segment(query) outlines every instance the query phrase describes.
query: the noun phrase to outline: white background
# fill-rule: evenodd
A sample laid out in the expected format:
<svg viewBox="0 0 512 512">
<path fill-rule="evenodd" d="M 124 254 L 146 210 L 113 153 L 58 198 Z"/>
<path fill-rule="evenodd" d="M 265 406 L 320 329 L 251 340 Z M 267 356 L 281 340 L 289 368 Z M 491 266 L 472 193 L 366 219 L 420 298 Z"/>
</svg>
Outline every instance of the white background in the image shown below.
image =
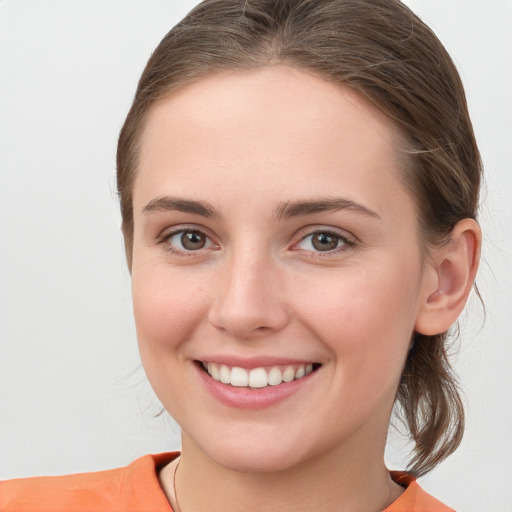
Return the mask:
<svg viewBox="0 0 512 512">
<path fill-rule="evenodd" d="M 124 465 L 143 454 L 179 448 L 179 431 L 164 417 L 153 418 L 159 408 L 140 367 L 130 306 L 130 279 L 125 265 L 114 182 L 115 140 L 131 101 L 139 74 L 151 52 L 163 35 L 197 2 L 179 0 L 0 0 L 0 478 L 97 470 Z M 456 365 L 467 397 L 469 427 L 460 450 L 421 482 L 428 490 L 462 512 L 511 512 L 512 508 L 512 181 L 510 150 L 512 146 L 512 0 L 408 0 L 409 4 L 436 32 L 452 54 L 462 74 L 486 170 L 486 177 L 481 222 L 485 232 L 484 257 L 478 280 L 487 308 L 485 324 L 479 303 L 473 300 L 463 325 Z M 400 440 L 393 435 L 389 461 L 398 461 Z"/>
</svg>

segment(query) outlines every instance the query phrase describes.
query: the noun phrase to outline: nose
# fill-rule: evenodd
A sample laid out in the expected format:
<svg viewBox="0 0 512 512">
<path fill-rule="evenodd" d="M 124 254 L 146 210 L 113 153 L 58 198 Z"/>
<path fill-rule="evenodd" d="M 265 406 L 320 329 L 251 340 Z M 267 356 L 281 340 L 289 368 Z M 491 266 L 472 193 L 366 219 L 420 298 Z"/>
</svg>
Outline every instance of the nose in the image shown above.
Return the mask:
<svg viewBox="0 0 512 512">
<path fill-rule="evenodd" d="M 209 313 L 209 322 L 216 328 L 226 332 L 238 339 L 248 339 L 263 336 L 280 330 L 289 322 L 289 309 L 286 303 L 286 297 L 279 278 L 280 272 L 277 264 L 273 262 L 270 255 L 250 253 L 246 251 L 241 254 L 233 254 L 229 261 L 225 261 L 223 271 L 219 273 L 216 279 L 215 293 Z"/>
</svg>

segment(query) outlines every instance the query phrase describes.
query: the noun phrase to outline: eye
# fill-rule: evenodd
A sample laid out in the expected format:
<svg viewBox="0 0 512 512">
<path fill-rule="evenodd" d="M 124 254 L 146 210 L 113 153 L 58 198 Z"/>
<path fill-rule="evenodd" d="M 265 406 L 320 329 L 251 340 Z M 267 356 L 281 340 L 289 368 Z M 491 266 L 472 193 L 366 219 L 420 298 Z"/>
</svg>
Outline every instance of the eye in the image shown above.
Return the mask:
<svg viewBox="0 0 512 512">
<path fill-rule="evenodd" d="M 306 236 L 297 244 L 297 248 L 301 250 L 317 252 L 326 252 L 335 251 L 344 247 L 352 245 L 352 243 L 345 237 L 338 233 L 330 231 L 317 231 Z"/>
<path fill-rule="evenodd" d="M 212 242 L 206 234 L 198 230 L 182 229 L 183 230 L 176 231 L 165 237 L 165 241 L 169 247 L 169 249 L 175 252 L 192 252 L 207 248 L 211 246 Z"/>
</svg>

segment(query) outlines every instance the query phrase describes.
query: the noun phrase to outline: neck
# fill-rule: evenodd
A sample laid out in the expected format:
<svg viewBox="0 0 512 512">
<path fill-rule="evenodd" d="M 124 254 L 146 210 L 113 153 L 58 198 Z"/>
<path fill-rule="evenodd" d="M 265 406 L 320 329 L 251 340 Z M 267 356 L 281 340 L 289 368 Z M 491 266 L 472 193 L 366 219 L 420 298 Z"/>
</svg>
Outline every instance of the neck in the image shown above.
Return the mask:
<svg viewBox="0 0 512 512">
<path fill-rule="evenodd" d="M 382 511 L 400 495 L 404 490 L 392 481 L 382 459 L 376 460 L 375 454 L 383 453 L 383 445 L 381 450 L 359 450 L 355 453 L 349 449 L 331 450 L 308 460 L 295 467 L 278 471 L 259 473 L 251 473 L 235 471 L 217 464 L 184 435 L 183 449 L 178 472 L 173 482 L 175 465 L 162 472 L 161 479 L 164 489 L 177 512 L 174 484 L 177 492 L 180 512 L 219 512 L 227 510 L 248 512 L 307 511 L 325 512 Z M 374 457 L 367 457 L 370 452 Z"/>
</svg>

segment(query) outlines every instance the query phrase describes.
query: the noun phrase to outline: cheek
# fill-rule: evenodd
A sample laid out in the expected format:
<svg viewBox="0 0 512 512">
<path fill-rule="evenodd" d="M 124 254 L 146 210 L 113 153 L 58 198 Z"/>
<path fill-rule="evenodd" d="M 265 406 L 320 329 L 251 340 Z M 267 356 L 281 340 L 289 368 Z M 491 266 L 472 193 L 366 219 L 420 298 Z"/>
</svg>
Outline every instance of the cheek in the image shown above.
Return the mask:
<svg viewBox="0 0 512 512">
<path fill-rule="evenodd" d="M 419 294 L 419 266 L 405 264 L 395 266 L 396 272 L 389 268 L 386 272 L 385 265 L 376 267 L 374 272 L 353 268 L 334 278 L 318 280 L 309 280 L 309 284 L 305 282 L 303 287 L 310 290 L 302 296 L 310 298 L 303 301 L 304 318 L 310 328 L 323 343 L 329 347 L 344 380 L 377 385 L 387 379 L 393 384 L 399 376 L 406 357 L 416 317 Z M 404 279 L 402 275 L 407 275 L 409 279 Z"/>
<path fill-rule="evenodd" d="M 173 276 L 169 269 L 151 265 L 134 267 L 132 275 L 132 291 L 134 312 L 140 356 L 147 376 L 155 392 L 166 409 L 179 423 L 182 419 L 181 411 L 187 410 L 187 405 L 193 401 L 190 391 L 192 386 L 183 385 L 189 376 L 183 363 L 186 359 L 186 346 L 204 316 L 204 302 L 201 298 L 204 291 L 184 276 Z"/>
<path fill-rule="evenodd" d="M 147 265 L 134 268 L 132 276 L 132 291 L 135 322 L 142 356 L 147 350 L 159 351 L 171 348 L 178 349 L 181 343 L 187 339 L 192 329 L 198 324 L 199 320 L 204 314 L 204 291 L 199 284 L 182 273 L 175 275 L 167 269 Z"/>
<path fill-rule="evenodd" d="M 353 269 L 334 276 L 327 275 L 320 279 L 316 278 L 304 281 L 302 297 L 303 307 L 308 309 L 312 316 L 318 317 L 318 324 L 332 325 L 333 321 L 338 327 L 334 330 L 341 332 L 354 329 L 361 334 L 361 339 L 365 339 L 364 333 L 373 331 L 385 333 L 389 331 L 398 330 L 406 325 L 414 326 L 414 321 L 419 293 L 417 273 L 404 271 L 405 279 L 398 273 L 392 274 L 384 271 L 368 272 L 363 269 Z M 321 316 L 324 320 L 320 321 Z"/>
</svg>

